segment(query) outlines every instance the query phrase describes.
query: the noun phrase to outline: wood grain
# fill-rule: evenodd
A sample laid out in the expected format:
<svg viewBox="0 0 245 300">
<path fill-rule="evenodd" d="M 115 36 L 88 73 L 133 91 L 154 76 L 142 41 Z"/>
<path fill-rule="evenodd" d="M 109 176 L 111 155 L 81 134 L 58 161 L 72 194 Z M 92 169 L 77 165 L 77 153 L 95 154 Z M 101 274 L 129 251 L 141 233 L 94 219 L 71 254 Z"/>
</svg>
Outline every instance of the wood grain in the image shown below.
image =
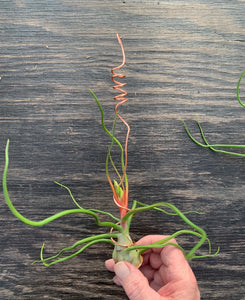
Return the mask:
<svg viewBox="0 0 245 300">
<path fill-rule="evenodd" d="M 193 117 L 198 116 L 210 142 L 245 143 L 244 111 L 236 99 L 236 85 L 240 75 L 245 68 L 245 1 L 143 1 L 56 0 L 48 1 L 21 0 L 9 1 L 0 0 L 0 170 L 2 174 L 4 163 L 4 150 L 6 139 L 10 139 L 10 166 L 8 180 L 10 194 L 16 207 L 28 218 L 39 220 L 61 210 L 72 208 L 73 204 L 65 191 L 54 184 L 54 179 L 71 187 L 76 198 L 83 206 L 107 210 L 116 213 L 104 169 L 105 159 L 109 140 L 101 128 L 99 111 L 88 90 L 93 89 L 104 106 L 106 122 L 110 127 L 114 104 L 110 69 L 121 62 L 121 55 L 115 34 L 119 32 L 123 39 L 127 62 L 124 70 L 130 102 L 120 110 L 131 126 L 129 149 L 128 175 L 130 184 L 130 198 L 149 203 L 160 201 L 170 202 L 184 210 L 197 209 L 206 215 L 192 215 L 191 219 L 206 230 L 215 250 L 220 245 L 221 251 L 218 257 L 192 261 L 191 265 L 197 277 L 203 299 L 244 300 L 244 276 L 244 201 L 245 159 L 221 155 L 198 147 L 189 140 L 179 119 L 180 116 L 187 121 L 193 134 L 199 139 L 199 133 Z M 70 261 L 47 268 L 31 262 L 38 258 L 41 245 L 45 242 L 45 255 L 50 255 L 85 236 L 105 231 L 96 227 L 92 218 L 81 216 L 66 217 L 41 228 L 31 228 L 15 219 L 7 207 L 1 194 L 0 219 L 0 299 L 127 299 L 121 288 L 113 284 L 112 275 L 105 270 L 104 261 L 111 256 L 111 246 L 97 245 Z M 170 234 L 182 226 L 178 217 L 167 218 L 157 213 L 148 212 L 135 219 L 132 230 L 136 239 L 148 234 Z M 194 242 L 184 237 L 178 241 L 187 247 Z M 243 79 L 241 86 L 241 98 L 245 96 Z M 122 138 L 126 132 L 122 129 L 118 137 Z"/>
</svg>

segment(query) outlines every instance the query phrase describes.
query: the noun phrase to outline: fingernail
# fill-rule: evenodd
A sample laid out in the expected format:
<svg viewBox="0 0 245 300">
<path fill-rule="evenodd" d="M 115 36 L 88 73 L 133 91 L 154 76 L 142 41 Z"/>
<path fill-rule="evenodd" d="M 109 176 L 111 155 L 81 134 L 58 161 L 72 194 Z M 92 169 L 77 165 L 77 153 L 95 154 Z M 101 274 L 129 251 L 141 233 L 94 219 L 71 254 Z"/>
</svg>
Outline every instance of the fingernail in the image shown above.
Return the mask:
<svg viewBox="0 0 245 300">
<path fill-rule="evenodd" d="M 123 280 L 128 276 L 130 272 L 128 266 L 123 262 L 117 262 L 119 263 L 115 264 L 114 269 L 116 275 L 122 280 Z"/>
</svg>

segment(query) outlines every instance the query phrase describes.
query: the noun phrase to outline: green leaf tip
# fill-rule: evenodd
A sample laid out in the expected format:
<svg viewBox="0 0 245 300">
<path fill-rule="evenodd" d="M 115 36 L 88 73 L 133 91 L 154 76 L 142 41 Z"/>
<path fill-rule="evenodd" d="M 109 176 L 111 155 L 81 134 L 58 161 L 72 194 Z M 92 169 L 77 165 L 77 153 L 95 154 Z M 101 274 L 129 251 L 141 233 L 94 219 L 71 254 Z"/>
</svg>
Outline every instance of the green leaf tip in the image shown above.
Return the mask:
<svg viewBox="0 0 245 300">
<path fill-rule="evenodd" d="M 121 187 L 119 185 L 115 179 L 114 181 L 114 185 L 115 191 L 119 199 L 121 199 L 123 195 L 123 191 Z"/>
<path fill-rule="evenodd" d="M 225 154 L 233 155 L 234 156 L 245 157 L 245 154 L 241 153 L 233 152 L 220 149 L 216 149 L 219 148 L 238 148 L 240 149 L 245 148 L 245 145 L 231 144 L 209 144 L 205 136 L 204 132 L 198 119 L 196 115 L 195 117 L 196 121 L 200 131 L 204 144 L 198 141 L 193 137 L 188 128 L 184 120 L 180 117 L 180 121 L 181 120 L 183 124 L 187 134 L 192 141 L 198 145 L 204 148 L 208 148 L 213 151 Z M 245 104 L 241 101 L 239 93 L 239 89 L 240 87 L 241 81 L 245 74 L 245 70 L 244 70 L 241 75 L 238 81 L 237 86 L 237 99 L 241 106 L 245 107 Z"/>
<path fill-rule="evenodd" d="M 244 70 L 241 75 L 238 81 L 237 86 L 237 99 L 241 106 L 245 107 L 245 104 L 241 101 L 239 92 L 241 81 L 243 77 L 245 74 L 245 70 Z"/>
<path fill-rule="evenodd" d="M 245 157 L 245 154 L 241 153 L 233 152 L 220 149 L 216 149 L 219 148 L 237 148 L 241 149 L 245 148 L 245 145 L 233 144 L 209 144 L 204 134 L 204 132 L 199 121 L 197 117 L 195 116 L 197 124 L 199 128 L 201 135 L 202 138 L 205 144 L 204 144 L 200 142 L 196 139 L 193 136 L 190 132 L 188 127 L 184 120 L 180 118 L 183 124 L 187 134 L 192 141 L 199 146 L 204 148 L 208 148 L 213 151 L 216 152 L 230 155 L 242 157 Z"/>
</svg>

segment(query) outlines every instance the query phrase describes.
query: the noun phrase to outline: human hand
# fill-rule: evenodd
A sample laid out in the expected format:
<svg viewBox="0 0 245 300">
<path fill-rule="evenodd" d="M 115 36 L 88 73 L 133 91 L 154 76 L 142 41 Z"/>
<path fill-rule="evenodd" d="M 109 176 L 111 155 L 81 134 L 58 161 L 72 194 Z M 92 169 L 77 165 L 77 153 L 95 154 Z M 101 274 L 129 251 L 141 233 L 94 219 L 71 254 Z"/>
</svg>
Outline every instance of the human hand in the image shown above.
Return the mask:
<svg viewBox="0 0 245 300">
<path fill-rule="evenodd" d="M 143 254 L 143 263 L 139 270 L 138 268 L 127 262 L 119 262 L 115 264 L 114 260 L 110 259 L 105 262 L 106 268 L 110 271 L 115 272 L 116 275 L 113 279 L 116 284 L 122 286 L 130 300 L 200 300 L 200 295 L 195 276 L 181 250 L 171 245 L 160 248 L 150 249 Z M 135 244 L 140 245 L 147 245 L 165 238 L 167 236 L 156 235 L 150 235 L 144 237 Z M 173 239 L 168 242 L 178 243 Z"/>
</svg>

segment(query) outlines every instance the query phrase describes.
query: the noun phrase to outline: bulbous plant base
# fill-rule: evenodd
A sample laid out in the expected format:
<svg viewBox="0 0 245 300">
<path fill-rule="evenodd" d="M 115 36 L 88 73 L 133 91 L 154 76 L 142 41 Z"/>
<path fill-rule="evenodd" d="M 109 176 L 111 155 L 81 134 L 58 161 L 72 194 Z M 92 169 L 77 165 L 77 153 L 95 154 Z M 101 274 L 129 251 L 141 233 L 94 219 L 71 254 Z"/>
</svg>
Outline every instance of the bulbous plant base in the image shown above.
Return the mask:
<svg viewBox="0 0 245 300">
<path fill-rule="evenodd" d="M 114 248 L 112 257 L 116 263 L 120 261 L 127 261 L 129 262 L 138 268 L 140 267 L 143 261 L 143 258 L 139 251 L 140 250 L 133 250 L 127 251 L 127 248 L 134 245 L 134 244 L 129 234 L 125 233 L 120 233 L 119 235 L 118 233 L 118 238 Z"/>
</svg>

